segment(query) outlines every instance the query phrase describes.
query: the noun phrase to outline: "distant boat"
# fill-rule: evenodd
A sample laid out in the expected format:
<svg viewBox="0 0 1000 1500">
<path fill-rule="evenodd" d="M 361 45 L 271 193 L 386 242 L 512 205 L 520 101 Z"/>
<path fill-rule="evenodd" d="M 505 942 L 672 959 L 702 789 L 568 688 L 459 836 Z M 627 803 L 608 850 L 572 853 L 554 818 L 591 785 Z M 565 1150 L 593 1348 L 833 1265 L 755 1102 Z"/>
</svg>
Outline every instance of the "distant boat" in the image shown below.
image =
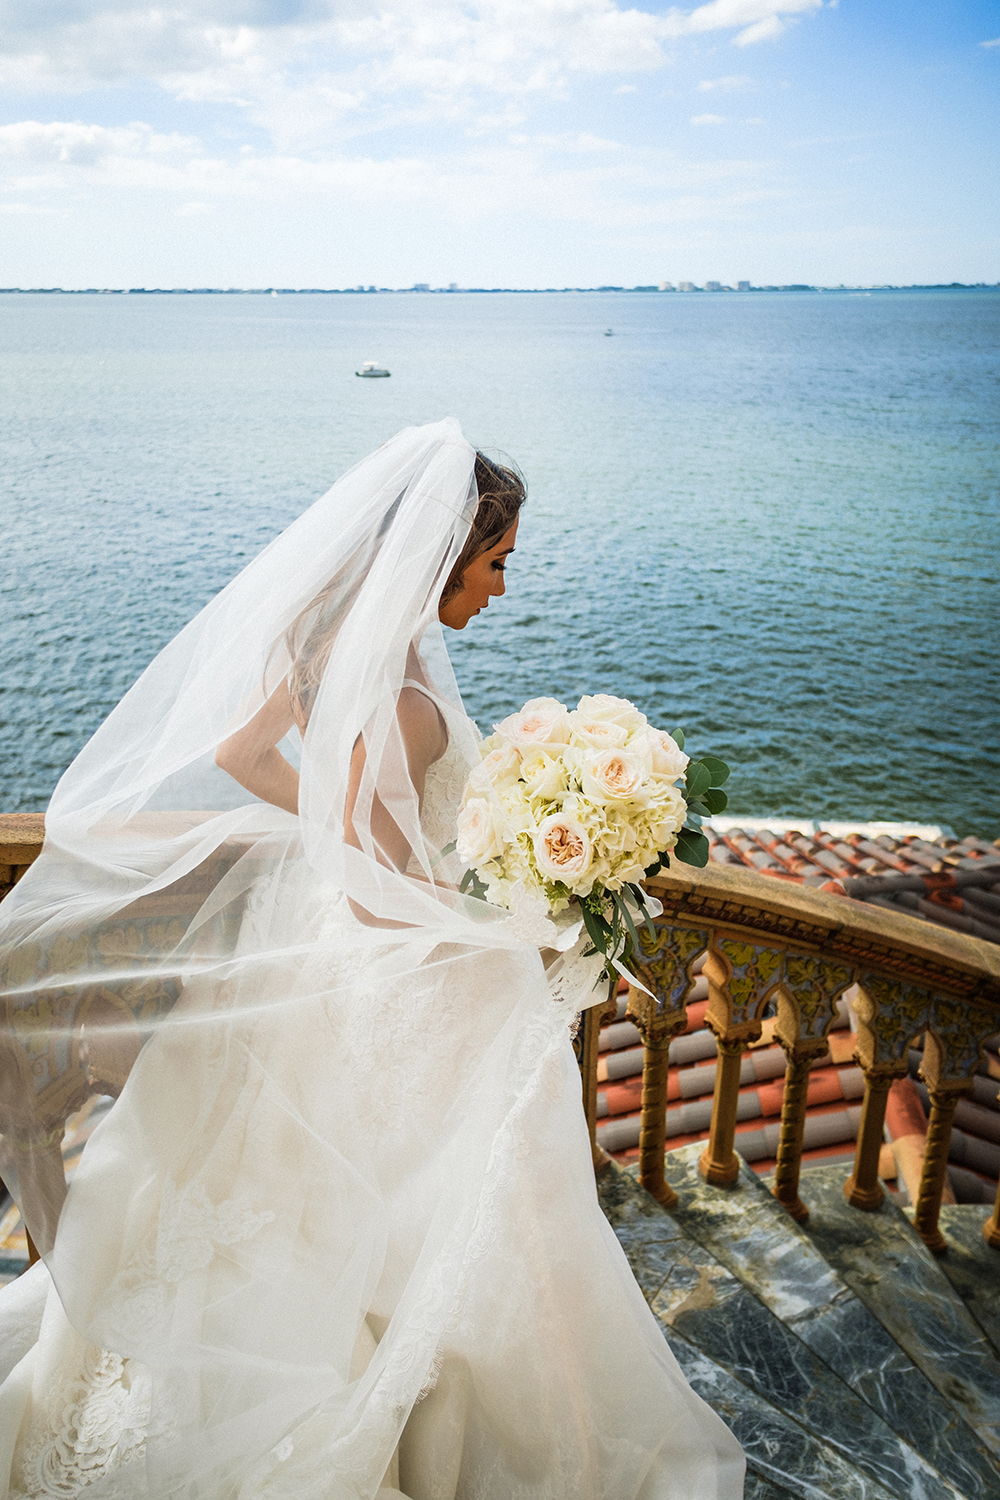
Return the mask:
<svg viewBox="0 0 1000 1500">
<path fill-rule="evenodd" d="M 392 372 L 372 361 L 365 361 L 360 369 L 355 371 L 356 376 L 364 378 L 388 378 Z"/>
<path fill-rule="evenodd" d="M 613 328 L 606 328 L 604 336 L 609 337 L 613 336 L 614 332 Z"/>
<path fill-rule="evenodd" d="M 276 290 L 272 289 L 270 293 L 272 298 L 277 298 L 278 294 Z"/>
</svg>

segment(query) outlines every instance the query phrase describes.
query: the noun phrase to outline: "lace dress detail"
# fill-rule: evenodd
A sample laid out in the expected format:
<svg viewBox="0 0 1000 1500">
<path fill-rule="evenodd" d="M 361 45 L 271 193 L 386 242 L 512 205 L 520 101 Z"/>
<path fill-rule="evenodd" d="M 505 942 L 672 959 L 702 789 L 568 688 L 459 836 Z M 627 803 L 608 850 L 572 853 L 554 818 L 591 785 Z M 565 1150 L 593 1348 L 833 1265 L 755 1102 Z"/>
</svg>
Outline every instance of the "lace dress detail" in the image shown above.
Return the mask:
<svg viewBox="0 0 1000 1500">
<path fill-rule="evenodd" d="M 115 1486 L 102 1485 L 101 1495 L 109 1500 L 137 1500 L 146 1488 L 137 1467 L 144 1454 L 150 1409 L 150 1387 L 147 1373 L 133 1362 L 109 1352 L 82 1345 L 77 1372 L 62 1380 L 48 1393 L 29 1432 L 19 1444 L 11 1477 L 10 1500 L 67 1500 L 85 1491 L 96 1480 L 119 1479 Z"/>
</svg>

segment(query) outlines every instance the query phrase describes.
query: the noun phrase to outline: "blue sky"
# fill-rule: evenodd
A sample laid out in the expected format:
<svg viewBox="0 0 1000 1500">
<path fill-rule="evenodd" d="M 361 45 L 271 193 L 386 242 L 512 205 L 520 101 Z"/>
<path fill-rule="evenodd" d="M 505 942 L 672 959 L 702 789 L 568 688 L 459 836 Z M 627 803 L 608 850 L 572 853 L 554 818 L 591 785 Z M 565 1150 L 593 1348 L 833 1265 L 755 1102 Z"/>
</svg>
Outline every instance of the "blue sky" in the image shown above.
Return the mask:
<svg viewBox="0 0 1000 1500">
<path fill-rule="evenodd" d="M 998 105 L 1000 94 L 1000 3 L 847 0 L 713 0 L 696 8 L 589 0 L 182 0 L 153 7 L 133 0 L 2 0 L 0 15 L 0 285 L 104 286 L 433 284 L 543 286 L 652 283 L 663 279 L 854 284 L 1000 280 Z"/>
</svg>

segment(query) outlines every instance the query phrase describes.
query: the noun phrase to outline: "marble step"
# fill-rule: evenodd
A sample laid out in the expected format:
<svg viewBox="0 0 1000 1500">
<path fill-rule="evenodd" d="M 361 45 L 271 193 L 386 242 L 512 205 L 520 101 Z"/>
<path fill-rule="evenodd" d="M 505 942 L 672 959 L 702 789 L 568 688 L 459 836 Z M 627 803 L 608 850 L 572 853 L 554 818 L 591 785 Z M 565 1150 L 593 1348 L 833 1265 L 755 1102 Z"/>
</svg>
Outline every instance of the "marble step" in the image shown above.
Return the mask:
<svg viewBox="0 0 1000 1500">
<path fill-rule="evenodd" d="M 757 1482 L 769 1485 L 764 1494 L 799 1500 L 897 1500 L 898 1489 L 885 1489 L 848 1462 L 813 1433 L 776 1408 L 672 1329 L 664 1329 L 667 1340 L 689 1384 L 722 1418 L 743 1446 L 749 1474 Z"/>
<path fill-rule="evenodd" d="M 785 1488 L 780 1487 L 754 1470 L 748 1468 L 745 1479 L 743 1500 L 792 1500 L 792 1492 Z"/>
<path fill-rule="evenodd" d="M 696 1241 L 684 1234 L 676 1219 L 651 1198 L 626 1171 L 611 1165 L 598 1175 L 600 1203 L 626 1253 L 640 1287 L 671 1343 L 679 1336 L 775 1410 L 769 1421 L 775 1430 L 787 1422 L 794 1424 L 787 1450 L 773 1454 L 773 1482 L 801 1484 L 805 1476 L 796 1466 L 803 1452 L 813 1453 L 799 1431 L 804 1428 L 824 1448 L 826 1465 L 836 1462 L 856 1471 L 861 1494 L 873 1496 L 886 1492 L 901 1500 L 959 1500 L 961 1492 L 936 1472 L 737 1278 Z"/>
<path fill-rule="evenodd" d="M 671 1214 L 686 1234 L 700 1243 L 729 1270 L 911 1448 L 944 1479 L 968 1497 L 1000 1495 L 1000 1465 L 981 1438 L 823 1256 L 806 1231 L 795 1223 L 745 1163 L 734 1186 L 723 1189 L 707 1187 L 696 1169 L 704 1145 L 697 1143 L 666 1153 L 666 1175 L 681 1199 Z M 802 1187 L 808 1201 L 812 1194 L 812 1171 Z M 813 1169 L 846 1173 L 847 1167 Z"/>
<path fill-rule="evenodd" d="M 992 1211 L 989 1205 L 982 1204 L 943 1205 L 940 1216 L 940 1227 L 949 1245 L 949 1252 L 938 1263 L 969 1312 L 989 1340 L 995 1352 L 1000 1356 L 1000 1252 L 986 1244 L 982 1235 L 983 1224 Z"/>
<path fill-rule="evenodd" d="M 812 1242 L 928 1378 L 974 1430 L 1000 1463 L 1000 1358 L 943 1270 L 889 1193 L 877 1211 L 861 1214 L 846 1203 L 842 1189 L 848 1172 L 842 1167 L 821 1167 L 810 1171 L 807 1178 L 810 1218 L 806 1230 Z"/>
</svg>

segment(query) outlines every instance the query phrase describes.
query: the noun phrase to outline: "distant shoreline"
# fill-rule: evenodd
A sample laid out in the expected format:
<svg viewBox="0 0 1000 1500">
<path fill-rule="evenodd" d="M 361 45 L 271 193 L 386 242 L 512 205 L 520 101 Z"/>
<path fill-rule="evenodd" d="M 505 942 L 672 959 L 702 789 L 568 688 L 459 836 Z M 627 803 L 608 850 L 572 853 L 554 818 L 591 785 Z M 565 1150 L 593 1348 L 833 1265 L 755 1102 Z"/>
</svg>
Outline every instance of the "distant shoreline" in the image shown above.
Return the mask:
<svg viewBox="0 0 1000 1500">
<path fill-rule="evenodd" d="M 808 293 L 830 295 L 856 295 L 860 293 L 957 290 L 1000 291 L 1000 282 L 968 284 L 954 282 L 945 284 L 891 285 L 887 284 L 826 287 L 802 284 L 750 287 L 737 290 L 726 286 L 706 288 L 694 285 L 680 289 L 649 286 L 624 287 L 616 286 L 527 288 L 497 287 L 443 287 L 417 286 L 401 288 L 375 287 L 324 288 L 258 287 L 197 287 L 155 288 L 139 287 L 68 288 L 58 287 L 0 287 L 0 295 L 255 295 L 266 296 L 309 295 L 365 296 L 376 295 L 487 295 L 508 294 L 531 295 L 556 294 L 652 294 L 660 296 L 715 295 L 719 294 L 742 295 L 785 293 Z"/>
</svg>

